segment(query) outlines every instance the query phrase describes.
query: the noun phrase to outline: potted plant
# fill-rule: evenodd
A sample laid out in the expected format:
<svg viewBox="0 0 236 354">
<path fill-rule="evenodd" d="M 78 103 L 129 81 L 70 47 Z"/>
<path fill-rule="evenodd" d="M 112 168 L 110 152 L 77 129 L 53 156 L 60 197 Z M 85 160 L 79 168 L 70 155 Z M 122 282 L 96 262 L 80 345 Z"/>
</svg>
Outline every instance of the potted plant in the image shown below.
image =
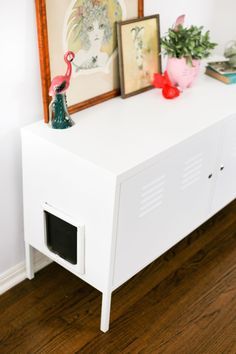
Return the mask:
<svg viewBox="0 0 236 354">
<path fill-rule="evenodd" d="M 203 27 L 192 26 L 188 28 L 184 26 L 185 15 L 181 15 L 177 20 L 174 27 L 169 29 L 167 35 L 161 39 L 161 43 L 164 54 L 168 55 L 167 70 L 170 79 L 174 85 L 179 86 L 182 90 L 191 86 L 198 75 L 199 72 L 201 59 L 206 58 L 210 55 L 212 50 L 216 47 L 217 44 L 210 41 L 210 36 L 209 31 L 203 33 Z"/>
</svg>

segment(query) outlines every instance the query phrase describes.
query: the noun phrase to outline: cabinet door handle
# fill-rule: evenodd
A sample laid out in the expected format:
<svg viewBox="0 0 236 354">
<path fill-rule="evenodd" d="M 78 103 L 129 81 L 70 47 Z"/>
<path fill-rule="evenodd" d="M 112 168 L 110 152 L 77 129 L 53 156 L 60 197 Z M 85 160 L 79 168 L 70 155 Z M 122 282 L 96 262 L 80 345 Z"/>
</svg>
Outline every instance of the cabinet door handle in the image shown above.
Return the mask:
<svg viewBox="0 0 236 354">
<path fill-rule="evenodd" d="M 221 165 L 220 170 L 221 171 L 225 170 L 224 169 L 224 165 Z"/>
<path fill-rule="evenodd" d="M 208 175 L 208 179 L 210 179 L 214 176 L 213 175 L 212 173 Z"/>
</svg>

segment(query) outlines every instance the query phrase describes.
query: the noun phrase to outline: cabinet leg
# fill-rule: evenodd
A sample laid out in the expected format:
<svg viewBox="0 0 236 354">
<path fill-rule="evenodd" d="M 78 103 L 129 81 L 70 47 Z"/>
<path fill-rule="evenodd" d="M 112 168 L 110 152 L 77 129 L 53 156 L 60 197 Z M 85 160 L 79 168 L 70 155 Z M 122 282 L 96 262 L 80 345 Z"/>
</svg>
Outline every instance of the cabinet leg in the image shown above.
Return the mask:
<svg viewBox="0 0 236 354">
<path fill-rule="evenodd" d="M 34 278 L 34 274 L 33 257 L 33 249 L 31 245 L 29 243 L 25 242 L 25 250 L 26 268 L 26 272 L 27 278 L 31 280 L 32 279 Z"/>
<path fill-rule="evenodd" d="M 101 319 L 100 328 L 102 332 L 106 333 L 109 329 L 110 317 L 111 299 L 112 293 L 108 292 L 109 293 L 103 293 L 102 296 L 102 302 Z"/>
</svg>

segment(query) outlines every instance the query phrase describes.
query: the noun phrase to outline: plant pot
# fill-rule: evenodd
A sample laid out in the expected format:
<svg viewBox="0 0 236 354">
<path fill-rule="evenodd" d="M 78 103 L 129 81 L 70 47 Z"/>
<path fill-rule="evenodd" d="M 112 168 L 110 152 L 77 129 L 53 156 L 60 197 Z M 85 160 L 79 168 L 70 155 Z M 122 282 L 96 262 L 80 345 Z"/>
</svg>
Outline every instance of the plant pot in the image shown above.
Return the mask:
<svg viewBox="0 0 236 354">
<path fill-rule="evenodd" d="M 201 61 L 199 60 L 192 60 L 192 65 L 187 63 L 185 58 L 177 59 L 179 58 L 168 58 L 167 66 L 167 70 L 169 77 L 171 81 L 174 85 L 179 87 L 182 90 L 191 87 L 198 75 L 200 70 L 200 65 Z"/>
</svg>

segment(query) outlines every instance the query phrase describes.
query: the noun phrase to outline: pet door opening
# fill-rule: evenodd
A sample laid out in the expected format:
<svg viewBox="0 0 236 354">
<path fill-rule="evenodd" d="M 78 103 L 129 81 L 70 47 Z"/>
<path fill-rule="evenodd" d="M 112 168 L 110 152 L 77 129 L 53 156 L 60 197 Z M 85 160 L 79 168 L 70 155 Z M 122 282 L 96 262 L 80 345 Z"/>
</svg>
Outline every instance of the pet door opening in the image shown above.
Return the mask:
<svg viewBox="0 0 236 354">
<path fill-rule="evenodd" d="M 50 251 L 58 255 L 62 258 L 74 265 L 77 264 L 77 227 L 67 222 L 52 214 L 47 211 L 44 211 L 45 215 L 46 227 L 46 239 L 47 245 Z"/>
</svg>

